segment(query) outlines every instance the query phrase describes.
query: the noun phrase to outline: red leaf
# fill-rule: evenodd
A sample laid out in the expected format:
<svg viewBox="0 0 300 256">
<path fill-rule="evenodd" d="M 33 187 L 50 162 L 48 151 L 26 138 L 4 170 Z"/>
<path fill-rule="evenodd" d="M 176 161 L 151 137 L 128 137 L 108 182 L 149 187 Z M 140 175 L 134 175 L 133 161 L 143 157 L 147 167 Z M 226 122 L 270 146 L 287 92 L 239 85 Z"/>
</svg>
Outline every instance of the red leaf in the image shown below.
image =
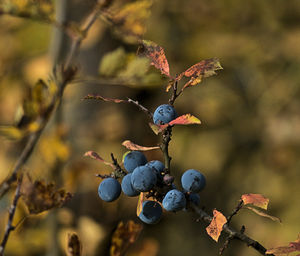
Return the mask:
<svg viewBox="0 0 300 256">
<path fill-rule="evenodd" d="M 102 158 L 94 151 L 89 151 L 85 153 L 84 156 L 87 156 L 91 158 L 99 161 L 105 164 L 111 166 L 114 170 L 115 166 L 111 163 L 106 161 Z"/>
<path fill-rule="evenodd" d="M 169 125 L 184 125 L 197 124 L 201 124 L 201 121 L 196 117 L 190 114 L 184 114 L 186 115 L 182 115 L 178 117 L 170 122 L 169 121 Z"/>
<path fill-rule="evenodd" d="M 102 100 L 107 102 L 111 102 L 118 103 L 126 102 L 126 100 L 116 99 L 110 98 L 106 98 L 100 95 L 92 95 L 90 94 L 86 96 L 85 95 L 84 99 L 91 99 Z"/>
<path fill-rule="evenodd" d="M 139 55 L 148 57 L 151 61 L 151 65 L 153 65 L 158 69 L 162 72 L 161 73 L 169 77 L 170 77 L 169 69 L 169 65 L 163 49 L 162 47 L 151 41 L 145 40 L 142 41 L 142 46 L 139 48 L 138 53 Z"/>
<path fill-rule="evenodd" d="M 262 208 L 266 210 L 268 206 L 269 200 L 269 199 L 260 194 L 253 194 L 249 193 L 251 194 L 246 194 L 242 195 L 241 199 L 242 199 L 244 204 L 246 205 L 249 204 L 253 204 L 255 206 Z"/>
<path fill-rule="evenodd" d="M 210 224 L 206 229 L 207 232 L 210 237 L 211 237 L 217 242 L 220 235 L 223 229 L 224 224 L 227 223 L 227 220 L 225 216 L 220 212 L 216 210 L 214 210 L 213 213 L 213 218 Z"/>
<path fill-rule="evenodd" d="M 130 150 L 145 151 L 154 150 L 159 149 L 159 146 L 149 147 L 142 146 L 135 144 L 129 140 L 127 140 L 122 143 L 123 147 L 124 146 Z"/>
<path fill-rule="evenodd" d="M 296 251 L 295 249 L 288 246 L 282 246 L 284 247 L 279 247 L 268 249 L 266 252 L 266 254 L 273 254 L 277 256 L 278 255 L 282 255 L 290 253 Z"/>
<path fill-rule="evenodd" d="M 294 242 L 290 242 L 288 246 L 282 246 L 274 248 L 268 249 L 266 252 L 266 254 L 273 254 L 277 256 L 285 254 L 290 254 L 288 253 L 300 251 L 300 235 L 299 233 L 297 240 Z"/>
<path fill-rule="evenodd" d="M 211 59 L 203 60 L 196 64 L 192 66 L 184 72 L 180 74 L 177 78 L 177 80 L 180 80 L 183 76 L 192 78 L 183 86 L 183 89 L 187 87 L 196 85 L 201 82 L 203 78 L 209 77 L 216 74 L 215 70 L 216 71 L 222 69 L 222 68 L 218 59 L 217 58 L 213 58 Z"/>
<path fill-rule="evenodd" d="M 158 134 L 164 130 L 169 126 L 176 125 L 184 125 L 197 124 L 201 124 L 201 121 L 196 117 L 190 114 L 184 114 L 171 121 L 167 124 L 162 125 L 158 125 L 151 123 L 149 123 L 149 125 L 155 134 Z"/>
</svg>

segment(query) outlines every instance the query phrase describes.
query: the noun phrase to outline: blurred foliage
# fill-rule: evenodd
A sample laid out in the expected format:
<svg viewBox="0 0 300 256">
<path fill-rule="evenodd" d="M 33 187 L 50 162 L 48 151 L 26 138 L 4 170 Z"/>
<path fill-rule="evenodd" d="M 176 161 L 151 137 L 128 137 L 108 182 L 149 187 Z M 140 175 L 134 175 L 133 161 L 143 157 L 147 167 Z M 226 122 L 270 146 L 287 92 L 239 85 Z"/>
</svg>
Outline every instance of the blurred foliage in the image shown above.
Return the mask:
<svg viewBox="0 0 300 256">
<path fill-rule="evenodd" d="M 121 10 L 124 2 L 127 7 L 121 12 L 115 12 L 121 33 L 112 33 L 110 27 L 99 19 L 87 37 L 78 61 L 81 73 L 76 82 L 68 87 L 65 93 L 60 116 L 52 118 L 29 162 L 24 169 L 28 170 L 33 180 L 44 180 L 48 185 L 51 181 L 75 195 L 64 207 L 29 217 L 23 200 L 18 207 L 14 222 L 23 221 L 11 235 L 7 247 L 7 255 L 50 255 L 56 246 L 62 256 L 66 251 L 68 234 L 76 231 L 82 243 L 82 255 L 108 255 L 112 235 L 120 221 L 132 220 L 139 222 L 136 213 L 137 198 L 121 197 L 117 202 L 109 204 L 100 200 L 97 195 L 99 180 L 94 173 L 106 174 L 110 172 L 109 167 L 83 157 L 84 151 L 93 150 L 108 160 L 112 151 L 120 162 L 125 149 L 120 143 L 128 139 L 140 145 L 156 146 L 158 139 L 149 128 L 147 116 L 132 105 L 80 100 L 89 93 L 98 93 L 106 97 L 123 99 L 129 97 L 137 100 L 152 111 L 159 105 L 166 102 L 169 96 L 165 91 L 167 83 L 153 67 L 147 67 L 148 61 L 133 54 L 137 51 L 136 38 L 147 28 L 144 38 L 151 40 L 162 46 L 170 65 L 170 72 L 173 77 L 202 60 L 217 57 L 224 69 L 216 76 L 205 80 L 195 88 L 187 88 L 175 103 L 176 111 L 180 114 L 190 113 L 203 121 L 200 126 L 179 126 L 174 128 L 170 149 L 172 160 L 172 171 L 176 177 L 177 187 L 181 173 L 190 168 L 201 170 L 207 177 L 207 187 L 201 194 L 202 205 L 210 212 L 215 208 L 227 215 L 233 210 L 242 194 L 249 193 L 260 193 L 270 199 L 269 213 L 282 219 L 281 225 L 247 211 L 241 211 L 231 222 L 238 229 L 244 224 L 248 234 L 269 248 L 278 246 L 294 240 L 299 231 L 300 105 L 300 2 L 296 0 L 285 1 L 279 0 L 269 1 L 251 0 L 243 3 L 237 0 L 222 1 L 213 0 L 161 1 L 139 1 L 138 6 L 129 1 L 114 1 L 113 10 Z M 3 0 L 0 5 L 0 125 L 16 127 L 16 117 L 36 87 L 38 79 L 48 80 L 51 71 L 52 25 L 13 16 L 31 16 L 36 20 L 53 18 L 55 9 L 52 1 L 40 0 Z M 211 240 L 205 232 L 206 225 L 195 223 L 196 216 L 185 212 L 174 214 L 167 213 L 157 226 L 145 226 L 139 238 L 129 251 L 127 255 L 175 255 L 209 255 L 216 254 L 224 239 L 221 235 L 219 245 Z M 24 140 L 11 141 L 0 136 L 0 182 L 7 176 L 24 145 Z M 67 18 L 71 21 L 81 21 L 95 1 L 68 1 Z M 223 255 L 254 256 L 256 252 L 239 243 L 232 243 Z M 7 218 L 7 209 L 14 193 L 5 196 L 0 202 L 0 237 L 2 237 Z M 162 155 L 155 151 L 145 152 L 149 160 L 162 159 Z M 56 119 L 62 119 L 63 128 L 57 128 Z M 139 16 L 131 17 L 131 10 L 139 11 Z M 134 40 L 125 38 L 135 32 Z M 3 9 L 12 15 L 1 14 Z"/>
</svg>

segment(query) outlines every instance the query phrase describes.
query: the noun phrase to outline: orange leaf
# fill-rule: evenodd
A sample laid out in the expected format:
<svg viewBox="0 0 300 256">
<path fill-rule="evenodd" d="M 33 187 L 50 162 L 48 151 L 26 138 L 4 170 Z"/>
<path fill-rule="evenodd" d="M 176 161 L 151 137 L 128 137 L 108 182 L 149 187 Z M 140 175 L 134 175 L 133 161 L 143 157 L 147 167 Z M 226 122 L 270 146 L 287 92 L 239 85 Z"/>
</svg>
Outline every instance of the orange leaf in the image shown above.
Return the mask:
<svg viewBox="0 0 300 256">
<path fill-rule="evenodd" d="M 125 255 L 125 253 L 130 245 L 134 243 L 138 237 L 142 229 L 142 225 L 136 223 L 131 220 L 129 220 L 125 225 L 124 222 L 119 222 L 117 228 L 114 232 L 112 236 L 110 251 L 110 256 L 118 256 Z"/>
<path fill-rule="evenodd" d="M 213 75 L 215 75 L 217 70 L 221 70 L 222 68 L 218 59 L 217 58 L 213 58 L 211 59 L 203 60 L 196 64 L 192 66 L 180 75 L 178 76 L 177 80 L 179 80 L 184 76 L 192 78 L 183 86 L 183 89 L 187 87 L 196 85 L 201 82 L 203 78 L 209 77 Z"/>
<path fill-rule="evenodd" d="M 159 146 L 149 147 L 142 146 L 135 144 L 129 140 L 125 140 L 122 144 L 124 146 L 128 149 L 130 150 L 145 151 L 154 150 L 159 149 Z"/>
<path fill-rule="evenodd" d="M 107 102 L 111 102 L 118 103 L 126 102 L 126 100 L 116 99 L 110 98 L 106 98 L 100 95 L 92 95 L 90 94 L 86 96 L 82 99 L 91 99 L 102 100 Z"/>
<path fill-rule="evenodd" d="M 220 235 L 223 229 L 224 224 L 227 223 L 227 220 L 225 216 L 220 212 L 216 210 L 214 210 L 213 213 L 213 218 L 210 224 L 206 229 L 207 232 L 209 236 L 215 240 L 217 242 Z"/>
<path fill-rule="evenodd" d="M 246 194 L 242 195 L 241 199 L 242 199 L 244 204 L 246 205 L 249 204 L 253 204 L 255 206 L 262 208 L 266 210 L 268 206 L 269 200 L 269 199 L 260 194 L 253 194 L 249 193 L 251 194 Z"/>
<path fill-rule="evenodd" d="M 142 205 L 145 200 L 145 196 L 143 192 L 141 192 L 138 199 L 137 209 L 136 213 L 138 217 L 139 216 L 142 210 Z"/>
<path fill-rule="evenodd" d="M 84 156 L 87 156 L 91 158 L 99 161 L 105 164 L 106 165 L 107 165 L 111 166 L 114 170 L 115 166 L 111 163 L 106 161 L 102 158 L 94 151 L 89 151 L 85 153 Z"/>
<path fill-rule="evenodd" d="M 138 51 L 139 55 L 148 57 L 151 61 L 151 64 L 161 71 L 161 73 L 169 77 L 170 77 L 169 69 L 169 65 L 163 49 L 162 47 L 151 41 L 146 40 L 142 40 L 142 44 Z"/>
</svg>

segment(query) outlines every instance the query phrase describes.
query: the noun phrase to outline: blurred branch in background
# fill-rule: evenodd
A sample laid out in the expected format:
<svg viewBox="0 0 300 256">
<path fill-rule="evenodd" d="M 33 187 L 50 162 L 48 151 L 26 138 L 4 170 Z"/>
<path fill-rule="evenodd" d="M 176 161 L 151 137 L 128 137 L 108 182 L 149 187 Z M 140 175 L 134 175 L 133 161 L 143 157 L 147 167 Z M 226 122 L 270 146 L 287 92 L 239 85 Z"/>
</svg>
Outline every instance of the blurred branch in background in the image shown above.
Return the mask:
<svg viewBox="0 0 300 256">
<path fill-rule="evenodd" d="M 9 237 L 11 231 L 12 231 L 17 227 L 13 226 L 13 221 L 15 213 L 17 206 L 18 201 L 21 195 L 21 187 L 22 183 L 23 175 L 21 175 L 18 180 L 17 188 L 16 189 L 14 198 L 12 204 L 9 209 L 9 215 L 8 220 L 5 231 L 3 239 L 0 245 L 0 256 L 3 256 L 4 254 L 5 247 Z"/>
<path fill-rule="evenodd" d="M 80 29 L 82 36 L 75 37 L 71 38 L 71 46 L 68 52 L 66 59 L 60 67 L 57 66 L 58 59 L 62 50 L 62 35 L 60 31 L 57 35 L 58 44 L 54 44 L 53 49 L 54 75 L 54 81 L 57 87 L 57 88 L 50 103 L 47 108 L 37 121 L 38 127 L 34 132 L 30 133 L 28 140 L 10 175 L 0 186 L 0 198 L 2 198 L 11 187 L 16 180 L 21 171 L 22 166 L 26 163 L 34 149 L 51 116 L 58 110 L 57 120 L 56 124 L 59 125 L 61 121 L 61 113 L 59 109 L 66 86 L 73 80 L 76 74 L 77 70 L 74 65 L 74 61 L 78 53 L 81 43 L 98 17 L 103 7 L 107 6 L 107 0 L 104 4 L 96 3 L 93 9 L 84 22 Z M 10 232 L 14 229 L 12 225 L 12 221 L 20 194 L 20 183 L 16 190 L 16 194 L 9 215 L 9 220 L 1 247 L 1 255 L 2 255 Z M 58 5 L 59 15 L 58 19 L 63 22 L 65 13 L 65 5 L 64 1 L 59 1 L 61 5 L 61 9 Z M 54 255 L 57 255 L 57 245 L 55 244 L 53 249 Z M 58 172 L 61 166 L 60 164 L 56 166 L 57 172 Z M 57 233 L 55 229 L 53 232 Z"/>
</svg>

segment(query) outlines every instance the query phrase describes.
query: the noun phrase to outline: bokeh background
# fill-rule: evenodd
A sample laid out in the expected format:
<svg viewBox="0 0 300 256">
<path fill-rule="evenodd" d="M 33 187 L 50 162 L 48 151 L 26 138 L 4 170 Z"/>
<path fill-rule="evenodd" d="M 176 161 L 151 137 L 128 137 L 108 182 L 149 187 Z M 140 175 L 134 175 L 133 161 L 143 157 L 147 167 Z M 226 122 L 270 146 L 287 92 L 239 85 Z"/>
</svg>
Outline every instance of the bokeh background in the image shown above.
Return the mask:
<svg viewBox="0 0 300 256">
<path fill-rule="evenodd" d="M 190 113 L 200 118 L 202 122 L 201 126 L 174 127 L 170 149 L 172 160 L 172 170 L 178 186 L 181 174 L 187 169 L 193 168 L 201 171 L 207 176 L 207 187 L 201 194 L 201 203 L 209 213 L 215 208 L 227 215 L 233 210 L 242 194 L 249 193 L 261 193 L 270 199 L 269 213 L 282 219 L 282 225 L 243 209 L 233 220 L 232 225 L 238 229 L 245 225 L 247 234 L 260 242 L 268 248 L 287 244 L 297 238 L 300 226 L 299 174 L 300 162 L 300 4 L 298 0 L 248 1 L 186 0 L 154 1 L 145 23 L 146 32 L 144 38 L 154 41 L 163 47 L 169 62 L 172 76 L 177 74 L 203 59 L 218 57 L 224 69 L 215 76 L 206 79 L 195 88 L 187 89 L 175 104 L 178 114 Z M 100 181 L 94 173 L 108 174 L 110 170 L 107 166 L 82 156 L 86 151 L 93 150 L 109 161 L 111 151 L 120 161 L 126 150 L 121 144 L 126 138 L 140 145 L 152 146 L 159 143 L 159 137 L 155 136 L 148 126 L 148 117 L 134 106 L 81 100 L 88 93 L 98 93 L 104 96 L 120 98 L 130 97 L 137 100 L 152 111 L 159 105 L 167 102 L 169 95 L 164 91 L 167 81 L 155 73 L 144 79 L 143 63 L 133 64 L 121 72 L 122 76 L 118 77 L 118 66 L 124 58 L 133 58 L 137 46 L 129 39 L 116 34 L 105 21 L 99 19 L 93 27 L 84 42 L 78 58 L 79 76 L 66 90 L 63 103 L 56 116 L 52 118 L 24 170 L 28 171 L 34 179 L 42 179 L 48 182 L 52 181 L 75 195 L 65 207 L 26 218 L 10 236 L 5 255 L 64 255 L 68 233 L 75 230 L 83 243 L 83 255 L 108 255 L 110 237 L 119 221 L 133 220 L 141 224 L 136 215 L 137 198 L 128 198 L 124 196 L 114 203 L 105 203 L 98 198 L 97 189 Z M 16 121 L 18 111 L 29 90 L 39 78 L 47 79 L 52 70 L 53 64 L 62 62 L 70 46 L 70 40 L 58 29 L 44 22 L 17 18 L 10 15 L 0 15 L 0 125 L 13 125 Z M 152 226 L 145 225 L 139 239 L 126 255 L 191 255 L 217 255 L 224 236 L 217 245 L 205 232 L 206 224 L 196 222 L 197 216 L 187 211 L 174 214 L 166 213 L 159 224 Z M 95 1 L 64 0 L 56 1 L 2 0 L 0 6 L 16 11 L 25 10 L 35 15 L 42 11 L 43 15 L 56 15 L 57 19 L 80 22 L 93 7 Z M 18 141 L 0 137 L 0 181 L 7 176 L 24 146 L 25 140 Z M 238 241 L 233 241 L 223 255 L 242 256 L 254 256 L 259 254 Z M 7 218 L 7 208 L 10 204 L 13 192 L 0 200 L 0 237 L 2 237 Z M 27 214 L 25 205 L 20 201 L 16 216 L 16 223 Z M 148 160 L 162 160 L 161 152 L 146 152 Z M 121 6 L 130 1 L 114 1 Z"/>
</svg>

